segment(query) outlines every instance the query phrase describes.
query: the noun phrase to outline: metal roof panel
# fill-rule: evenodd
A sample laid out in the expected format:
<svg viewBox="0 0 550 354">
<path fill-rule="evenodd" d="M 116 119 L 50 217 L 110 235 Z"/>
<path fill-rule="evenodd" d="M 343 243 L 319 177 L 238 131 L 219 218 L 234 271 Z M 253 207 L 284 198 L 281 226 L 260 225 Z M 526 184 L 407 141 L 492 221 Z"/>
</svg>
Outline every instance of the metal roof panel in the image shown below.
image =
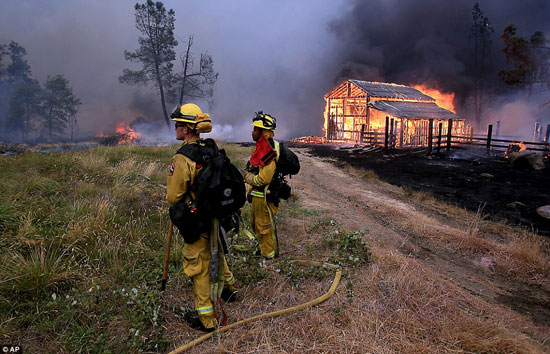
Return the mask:
<svg viewBox="0 0 550 354">
<path fill-rule="evenodd" d="M 373 97 L 391 98 L 412 99 L 435 101 L 435 99 L 429 96 L 424 94 L 418 90 L 409 86 L 402 85 L 390 83 L 375 82 L 371 82 L 358 80 L 348 80 L 367 93 L 369 95 Z"/>
<path fill-rule="evenodd" d="M 380 101 L 370 102 L 367 104 L 374 109 L 388 113 L 395 117 L 412 119 L 417 118 L 427 119 L 431 118 L 438 119 L 460 119 L 457 115 L 450 111 L 439 106 L 434 102 L 414 102 L 394 101 L 378 100 Z"/>
</svg>

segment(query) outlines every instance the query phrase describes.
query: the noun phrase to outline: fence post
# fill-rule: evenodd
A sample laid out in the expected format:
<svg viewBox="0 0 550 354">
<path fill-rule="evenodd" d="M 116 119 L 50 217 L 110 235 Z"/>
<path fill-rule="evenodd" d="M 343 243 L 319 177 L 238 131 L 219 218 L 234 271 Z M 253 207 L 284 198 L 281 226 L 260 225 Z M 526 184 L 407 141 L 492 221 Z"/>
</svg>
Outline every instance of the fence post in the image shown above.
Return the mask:
<svg viewBox="0 0 550 354">
<path fill-rule="evenodd" d="M 431 155 L 432 154 L 433 142 L 433 125 L 434 121 L 433 119 L 429 119 L 428 142 L 428 148 L 427 155 Z"/>
<path fill-rule="evenodd" d="M 403 148 L 403 144 L 404 132 L 403 133 L 404 127 L 404 122 L 402 117 L 400 120 L 400 127 L 399 131 L 400 139 L 400 145 L 399 143 L 400 148 Z"/>
<path fill-rule="evenodd" d="M 388 148 L 388 142 L 389 124 L 389 116 L 386 116 L 385 133 L 384 148 L 387 152 Z"/>
<path fill-rule="evenodd" d="M 394 120 L 392 117 L 390 120 L 389 143 L 389 146 L 392 150 L 394 147 L 393 139 L 394 129 Z"/>
<path fill-rule="evenodd" d="M 550 124 L 548 124 L 546 128 L 545 143 L 546 141 L 548 153 L 550 154 Z"/>
<path fill-rule="evenodd" d="M 441 121 L 439 124 L 438 138 L 437 145 L 437 153 L 439 154 L 441 146 L 442 134 L 443 123 Z"/>
<path fill-rule="evenodd" d="M 364 140 L 365 126 L 365 124 L 362 124 L 361 127 L 359 139 L 359 143 L 362 144 L 363 144 Z"/>
<path fill-rule="evenodd" d="M 447 140 L 447 142 L 446 151 L 450 151 L 451 147 L 452 129 L 453 124 L 453 120 L 449 118 L 448 123 Z"/>
<path fill-rule="evenodd" d="M 534 129 L 533 140 L 536 141 L 540 140 L 541 134 L 540 130 L 541 126 L 541 125 L 539 121 L 535 121 L 535 125 Z"/>
<path fill-rule="evenodd" d="M 492 128 L 493 128 L 492 124 L 490 124 L 488 125 L 487 136 L 487 147 L 486 145 L 487 152 L 490 152 L 491 146 L 492 132 Z"/>
<path fill-rule="evenodd" d="M 496 123 L 496 129 L 495 136 L 498 137 L 499 135 L 501 121 L 499 120 L 497 120 Z"/>
</svg>

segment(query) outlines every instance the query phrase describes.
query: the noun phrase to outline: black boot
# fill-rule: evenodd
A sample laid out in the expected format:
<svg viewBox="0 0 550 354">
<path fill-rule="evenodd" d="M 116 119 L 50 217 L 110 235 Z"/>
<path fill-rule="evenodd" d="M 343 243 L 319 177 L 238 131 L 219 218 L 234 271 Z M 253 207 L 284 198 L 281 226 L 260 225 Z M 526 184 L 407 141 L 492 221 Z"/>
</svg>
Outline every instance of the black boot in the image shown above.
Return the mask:
<svg viewBox="0 0 550 354">
<path fill-rule="evenodd" d="M 190 310 L 190 311 L 185 312 L 184 317 L 187 323 L 191 328 L 205 332 L 211 332 L 215 330 L 216 329 L 215 327 L 209 328 L 204 327 L 204 326 L 200 320 L 198 313 L 194 310 Z"/>
</svg>

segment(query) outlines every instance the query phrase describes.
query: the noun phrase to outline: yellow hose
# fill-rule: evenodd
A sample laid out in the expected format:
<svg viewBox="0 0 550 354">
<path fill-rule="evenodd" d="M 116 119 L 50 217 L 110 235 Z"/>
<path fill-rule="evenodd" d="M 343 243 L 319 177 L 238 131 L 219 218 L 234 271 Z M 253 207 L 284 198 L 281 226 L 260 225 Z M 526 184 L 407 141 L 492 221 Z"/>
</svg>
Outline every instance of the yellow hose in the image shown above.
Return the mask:
<svg viewBox="0 0 550 354">
<path fill-rule="evenodd" d="M 341 271 L 338 266 L 331 264 L 313 261 L 299 260 L 293 260 L 292 263 L 303 266 L 324 266 L 337 270 L 331 286 L 327 293 L 315 299 L 305 303 L 292 307 L 276 311 L 255 316 L 242 320 L 220 328 L 215 331 L 206 334 L 192 341 L 185 344 L 170 352 L 172 354 L 181 353 L 195 346 L 217 334 L 224 332 L 246 323 L 261 319 L 275 317 L 294 312 L 310 307 L 314 306 L 323 302 L 330 298 L 334 293 L 339 283 L 341 276 Z"/>
</svg>

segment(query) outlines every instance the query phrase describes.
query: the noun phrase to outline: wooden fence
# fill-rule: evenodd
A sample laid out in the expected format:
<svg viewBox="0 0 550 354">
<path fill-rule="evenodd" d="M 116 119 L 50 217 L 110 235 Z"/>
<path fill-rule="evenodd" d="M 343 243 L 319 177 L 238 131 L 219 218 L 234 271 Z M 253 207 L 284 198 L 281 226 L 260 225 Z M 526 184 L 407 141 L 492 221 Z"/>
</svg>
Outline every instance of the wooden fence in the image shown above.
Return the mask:
<svg viewBox="0 0 550 354">
<path fill-rule="evenodd" d="M 429 118 L 429 123 L 427 145 L 427 154 L 433 154 L 434 150 L 439 153 L 442 148 L 448 151 L 459 146 L 468 145 L 483 147 L 489 152 L 492 150 L 507 150 L 510 144 L 523 142 L 527 150 L 541 152 L 550 156 L 550 124 L 547 124 L 545 138 L 540 141 L 526 141 L 519 139 L 502 139 L 497 135 L 493 135 L 493 124 L 488 125 L 487 135 L 476 135 L 472 134 L 468 136 L 452 135 L 452 129 L 453 123 L 452 119 L 448 119 L 448 125 L 447 134 L 442 135 L 443 127 L 443 123 L 439 123 L 438 134 L 434 136 L 434 120 Z M 384 146 L 385 150 L 396 148 L 397 136 L 393 130 L 393 125 L 387 116 L 385 130 L 383 133 L 379 132 L 369 132 L 362 128 L 360 135 L 360 142 L 364 144 Z"/>
</svg>

